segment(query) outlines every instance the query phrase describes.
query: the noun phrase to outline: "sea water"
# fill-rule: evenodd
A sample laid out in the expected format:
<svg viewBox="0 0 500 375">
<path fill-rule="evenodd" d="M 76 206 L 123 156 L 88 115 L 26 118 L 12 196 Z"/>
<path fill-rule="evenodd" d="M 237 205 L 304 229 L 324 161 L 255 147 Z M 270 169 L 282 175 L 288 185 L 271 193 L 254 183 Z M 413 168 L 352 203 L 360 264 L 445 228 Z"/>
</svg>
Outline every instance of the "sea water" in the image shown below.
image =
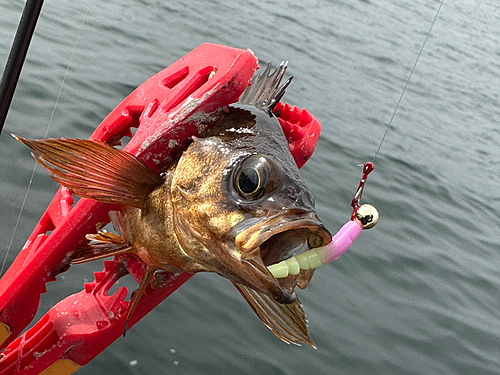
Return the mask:
<svg viewBox="0 0 500 375">
<path fill-rule="evenodd" d="M 500 241 L 499 229 L 500 135 L 500 11 L 495 0 L 475 1 L 445 1 L 377 159 L 362 200 L 377 207 L 382 218 L 374 229 L 362 233 L 350 250 L 331 265 L 319 268 L 309 288 L 298 293 L 309 319 L 309 329 L 318 349 L 285 345 L 266 329 L 228 281 L 216 275 L 197 275 L 82 370 L 78 374 L 498 374 L 500 366 Z M 289 75 L 296 77 L 283 100 L 307 109 L 321 121 L 323 130 L 314 155 L 301 171 L 316 199 L 317 209 L 326 226 L 334 233 L 350 218 L 350 202 L 362 173 L 359 165 L 373 158 L 440 3 L 436 0 L 224 1 L 143 1 L 129 2 L 52 0 L 45 2 L 0 142 L 0 259 L 4 259 L 34 166 L 29 150 L 8 135 L 13 132 L 27 138 L 56 137 L 87 138 L 100 121 L 137 86 L 205 41 L 252 50 L 264 65 L 289 60 Z M 37 168 L 6 262 L 12 263 L 58 187 L 41 168 Z M 59 300 L 82 289 L 84 282 L 93 280 L 93 271 L 102 269 L 102 262 L 73 267 L 48 286 L 37 319 Z M 5 62 L 22 9 L 23 1 L 0 2 L 0 63 Z M 52 113 L 70 58 L 71 62 L 52 121 Z"/>
</svg>

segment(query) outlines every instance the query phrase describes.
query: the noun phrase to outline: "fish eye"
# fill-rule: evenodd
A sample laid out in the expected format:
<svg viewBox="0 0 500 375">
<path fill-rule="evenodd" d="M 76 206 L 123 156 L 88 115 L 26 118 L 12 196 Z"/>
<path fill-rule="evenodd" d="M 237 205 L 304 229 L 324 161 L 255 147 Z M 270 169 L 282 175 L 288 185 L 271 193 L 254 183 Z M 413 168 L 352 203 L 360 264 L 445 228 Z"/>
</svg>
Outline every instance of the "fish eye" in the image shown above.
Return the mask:
<svg viewBox="0 0 500 375">
<path fill-rule="evenodd" d="M 271 191 L 277 186 L 276 175 L 276 169 L 273 162 L 262 156 L 252 155 L 244 160 L 239 167 L 235 177 L 234 183 L 236 191 L 240 194 L 240 196 L 248 200 L 256 200 L 262 197 L 267 192 Z"/>
</svg>

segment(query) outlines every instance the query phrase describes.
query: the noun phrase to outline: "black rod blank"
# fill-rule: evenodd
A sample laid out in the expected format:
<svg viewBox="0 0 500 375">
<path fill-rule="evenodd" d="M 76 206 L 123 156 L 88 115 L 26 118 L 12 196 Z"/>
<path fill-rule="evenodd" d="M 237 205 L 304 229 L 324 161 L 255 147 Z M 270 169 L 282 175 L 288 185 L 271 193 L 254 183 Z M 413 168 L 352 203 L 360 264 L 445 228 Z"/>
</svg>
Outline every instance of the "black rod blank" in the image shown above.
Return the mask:
<svg viewBox="0 0 500 375">
<path fill-rule="evenodd" d="M 27 0 L 23 12 L 17 31 L 15 38 L 12 45 L 9 57 L 7 61 L 0 85 L 0 133 L 1 133 L 14 93 L 22 68 L 33 33 L 43 4 L 43 0 Z"/>
</svg>

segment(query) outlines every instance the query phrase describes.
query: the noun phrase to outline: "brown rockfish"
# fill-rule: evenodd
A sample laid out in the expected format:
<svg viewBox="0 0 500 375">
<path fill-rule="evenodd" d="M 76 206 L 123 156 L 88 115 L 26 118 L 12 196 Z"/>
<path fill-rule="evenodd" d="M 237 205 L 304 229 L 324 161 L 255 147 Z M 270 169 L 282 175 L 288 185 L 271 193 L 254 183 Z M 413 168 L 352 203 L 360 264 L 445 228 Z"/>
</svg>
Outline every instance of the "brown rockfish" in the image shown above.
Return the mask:
<svg viewBox="0 0 500 375">
<path fill-rule="evenodd" d="M 266 267 L 290 257 L 296 253 L 330 243 L 331 235 L 315 213 L 313 199 L 300 176 L 279 123 L 271 111 L 284 92 L 284 87 L 268 89 L 267 74 L 254 84 L 239 102 L 224 109 L 220 122 L 196 137 L 173 165 L 160 176 L 131 154 L 103 143 L 89 140 L 66 139 L 30 140 L 17 138 L 35 151 L 37 161 L 51 172 L 53 178 L 78 196 L 121 205 L 114 221 L 121 235 L 104 232 L 87 236 L 88 245 L 75 251 L 73 262 L 78 263 L 123 253 L 136 253 L 148 266 L 146 281 L 140 289 L 144 289 L 155 270 L 198 272 L 214 272 L 232 281 L 262 321 L 279 337 L 287 343 L 303 342 L 314 346 L 307 329 L 306 318 L 294 291 L 295 286 L 306 288 L 315 270 L 301 271 L 298 275 L 276 280 Z"/>
</svg>

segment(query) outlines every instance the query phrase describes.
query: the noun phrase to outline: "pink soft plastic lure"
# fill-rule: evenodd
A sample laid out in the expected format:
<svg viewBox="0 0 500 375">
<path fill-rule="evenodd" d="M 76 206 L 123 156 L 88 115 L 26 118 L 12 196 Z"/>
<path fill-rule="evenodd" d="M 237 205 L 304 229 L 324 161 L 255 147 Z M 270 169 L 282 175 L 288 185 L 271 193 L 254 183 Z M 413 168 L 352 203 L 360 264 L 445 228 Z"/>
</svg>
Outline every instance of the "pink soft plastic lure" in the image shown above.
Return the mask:
<svg viewBox="0 0 500 375">
<path fill-rule="evenodd" d="M 364 229 L 369 229 L 376 225 L 379 216 L 377 211 L 373 206 L 364 204 L 360 206 L 359 202 L 361 198 L 366 180 L 368 175 L 374 168 L 373 164 L 369 162 L 364 165 L 362 177 L 356 193 L 351 203 L 353 210 L 351 218 L 333 237 L 331 242 L 324 246 L 315 248 L 268 267 L 275 278 L 283 278 L 289 275 L 297 275 L 302 270 L 314 269 L 324 264 L 327 264 L 337 259 L 347 250 L 362 231 Z"/>
</svg>

